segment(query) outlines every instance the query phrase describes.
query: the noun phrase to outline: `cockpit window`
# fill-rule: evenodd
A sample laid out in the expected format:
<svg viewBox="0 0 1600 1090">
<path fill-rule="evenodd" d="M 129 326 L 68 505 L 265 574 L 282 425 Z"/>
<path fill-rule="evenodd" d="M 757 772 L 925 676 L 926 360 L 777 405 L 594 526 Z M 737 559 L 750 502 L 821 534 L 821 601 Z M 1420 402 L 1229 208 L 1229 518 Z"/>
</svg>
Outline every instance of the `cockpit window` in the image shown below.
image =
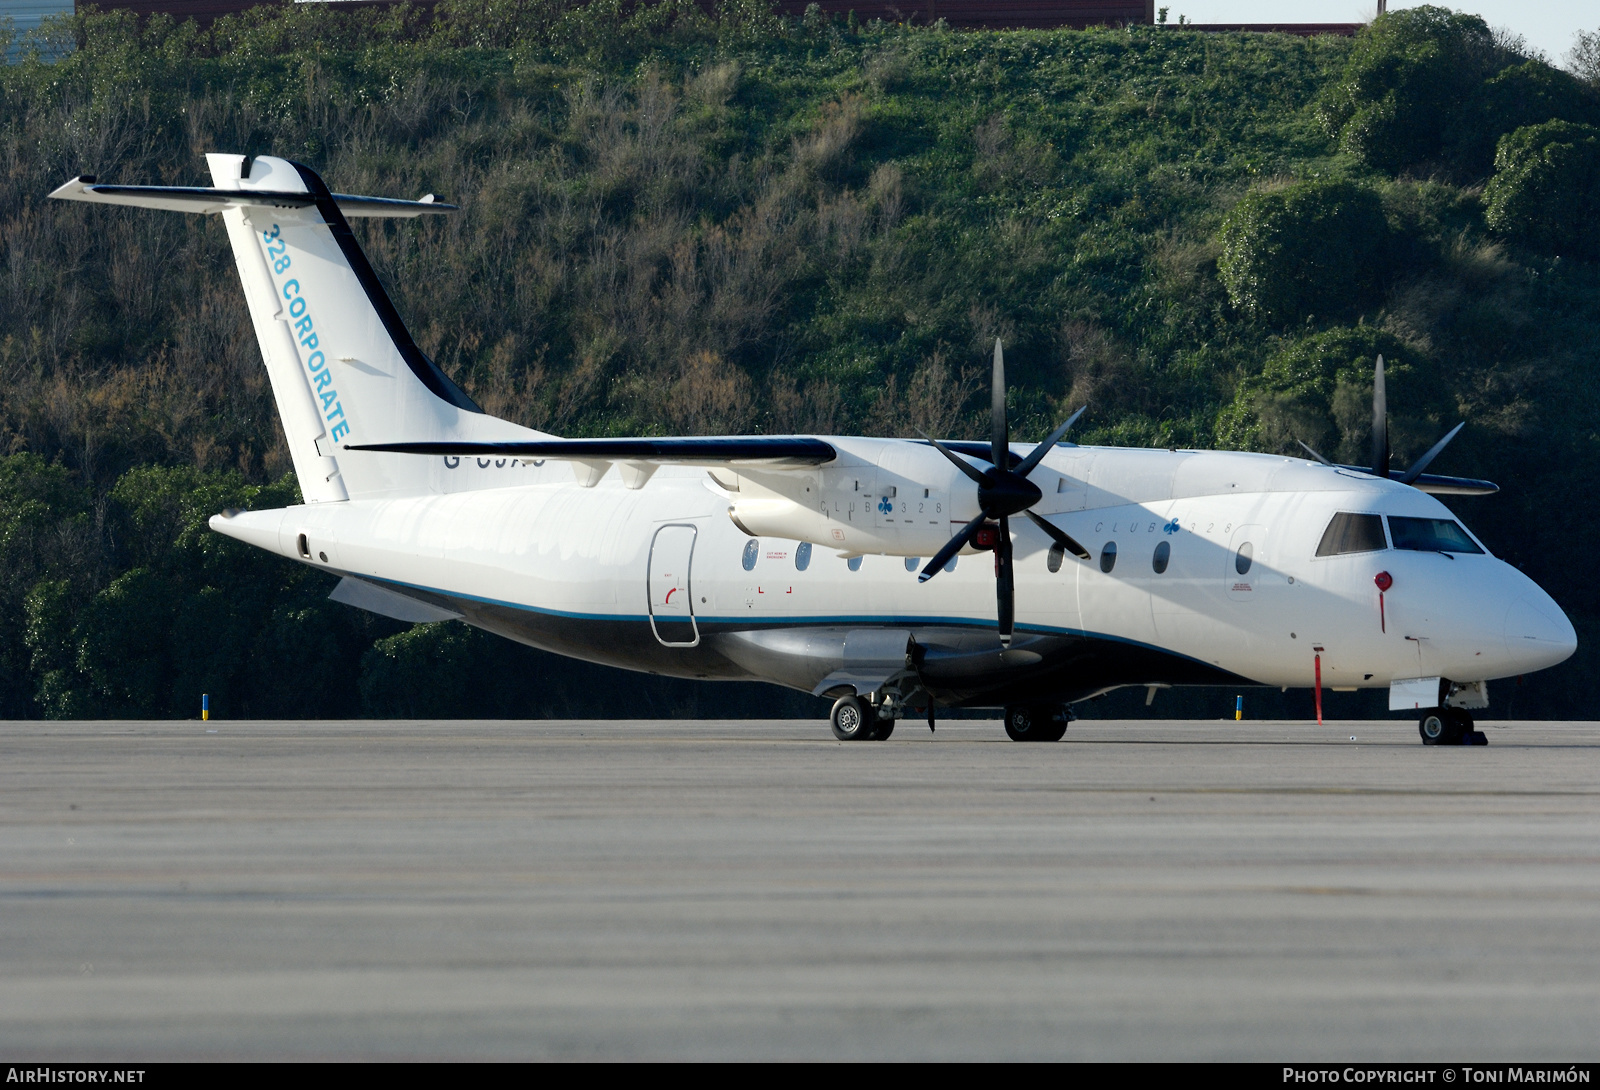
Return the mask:
<svg viewBox="0 0 1600 1090">
<path fill-rule="evenodd" d="M 1389 516 L 1389 526 L 1395 549 L 1472 554 L 1480 554 L 1484 551 L 1469 537 L 1461 526 L 1453 520 L 1395 516 Z"/>
<path fill-rule="evenodd" d="M 1335 515 L 1325 531 L 1316 551 L 1318 557 L 1383 550 L 1387 547 L 1380 516 L 1373 514 L 1365 514 L 1340 512 Z"/>
</svg>

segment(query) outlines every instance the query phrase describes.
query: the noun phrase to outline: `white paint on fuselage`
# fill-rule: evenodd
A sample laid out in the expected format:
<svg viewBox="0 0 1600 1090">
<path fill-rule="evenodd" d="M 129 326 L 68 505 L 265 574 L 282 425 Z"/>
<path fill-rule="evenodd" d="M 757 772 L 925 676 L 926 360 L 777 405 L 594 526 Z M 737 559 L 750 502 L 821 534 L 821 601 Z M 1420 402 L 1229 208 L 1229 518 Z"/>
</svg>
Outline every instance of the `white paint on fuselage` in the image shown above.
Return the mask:
<svg viewBox="0 0 1600 1090">
<path fill-rule="evenodd" d="M 1310 686 L 1318 654 L 1325 687 L 1386 687 L 1393 679 L 1437 675 L 1470 682 L 1527 673 L 1563 661 L 1575 649 L 1575 633 L 1558 606 L 1530 579 L 1492 556 L 1387 550 L 1318 559 L 1316 547 L 1332 516 L 1340 511 L 1455 518 L 1439 501 L 1408 486 L 1295 459 L 1243 453 L 1062 447 L 1032 474 L 1045 494 L 1037 509 L 1093 552 L 1088 562 L 1066 556 L 1055 573 L 1048 570 L 1049 540 L 1023 518 L 1014 519 L 1017 629 L 1083 633 L 1160 648 L 1269 685 Z M 740 563 L 749 538 L 726 517 L 731 498 L 698 468 L 664 466 L 642 490 L 626 489 L 614 471 L 596 487 L 580 487 L 567 464 L 461 468 L 446 479 L 478 478 L 479 487 L 414 497 L 322 504 L 214 518 L 214 529 L 298 560 L 298 536 L 305 534 L 316 566 L 463 597 L 572 617 L 646 621 L 648 546 L 657 527 L 672 521 L 697 526 L 690 588 L 701 623 L 993 626 L 996 596 L 990 555 L 972 552 L 924 585 L 900 555 L 866 555 L 857 571 L 824 544 L 814 544 L 806 571 L 797 570 L 795 540 L 763 539 L 752 571 Z M 1118 545 L 1114 569 L 1102 573 L 1099 556 L 1108 541 Z M 1375 576 L 1383 570 L 1394 579 L 1380 612 Z M 1162 541 L 1171 546 L 1168 566 L 1158 574 L 1151 559 Z M 973 501 L 956 490 L 953 533 Z M 1249 572 L 1235 571 L 1242 542 L 1253 546 Z"/>
</svg>

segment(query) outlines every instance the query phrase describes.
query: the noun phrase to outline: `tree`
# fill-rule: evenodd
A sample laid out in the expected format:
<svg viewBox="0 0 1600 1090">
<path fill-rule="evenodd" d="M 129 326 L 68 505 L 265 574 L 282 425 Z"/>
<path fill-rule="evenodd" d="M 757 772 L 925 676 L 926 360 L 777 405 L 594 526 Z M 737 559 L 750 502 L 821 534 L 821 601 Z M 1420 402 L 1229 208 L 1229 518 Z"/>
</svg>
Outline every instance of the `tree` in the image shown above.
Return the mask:
<svg viewBox="0 0 1600 1090">
<path fill-rule="evenodd" d="M 1386 280 L 1390 236 L 1380 200 L 1373 190 L 1345 180 L 1311 180 L 1276 189 L 1256 190 L 1239 202 L 1223 221 L 1218 271 L 1235 305 L 1250 314 L 1280 325 L 1307 317 L 1345 314 L 1375 302 Z"/>
<path fill-rule="evenodd" d="M 1573 49 L 1566 55 L 1571 71 L 1581 80 L 1593 87 L 1600 90 L 1600 32 L 1590 32 L 1580 31 L 1575 36 Z"/>
<path fill-rule="evenodd" d="M 89 497 L 65 468 L 28 452 L 0 458 L 0 718 L 20 718 L 34 713 L 36 658 L 25 601 L 36 583 L 48 572 L 56 578 L 54 601 L 71 603 L 87 595 L 103 560 L 89 512 Z M 65 604 L 56 613 L 71 609 Z"/>
<path fill-rule="evenodd" d="M 1562 121 L 1550 121 L 1543 124 L 1521 128 L 1501 139 L 1496 154 L 1496 173 L 1486 189 L 1485 219 L 1493 231 L 1547 253 L 1592 258 L 1600 257 L 1600 128 Z"/>
</svg>

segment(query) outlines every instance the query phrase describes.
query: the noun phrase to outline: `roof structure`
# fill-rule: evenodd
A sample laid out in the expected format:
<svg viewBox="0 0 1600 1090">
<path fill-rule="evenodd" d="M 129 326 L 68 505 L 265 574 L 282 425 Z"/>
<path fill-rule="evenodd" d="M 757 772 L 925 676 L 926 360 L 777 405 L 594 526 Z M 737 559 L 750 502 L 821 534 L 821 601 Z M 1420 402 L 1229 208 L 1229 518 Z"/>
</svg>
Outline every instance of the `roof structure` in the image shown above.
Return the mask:
<svg viewBox="0 0 1600 1090">
<path fill-rule="evenodd" d="M 1150 25 L 1156 22 L 1155 0 L 775 0 L 774 6 L 784 14 L 799 17 L 812 2 L 832 17 L 847 17 L 852 11 L 859 20 L 928 25 L 941 20 L 956 29 L 1041 29 L 1101 26 Z M 203 23 L 265 3 L 312 2 L 335 3 L 345 7 L 386 6 L 399 0 L 93 0 L 102 10 L 127 10 L 141 16 L 162 13 L 180 20 L 193 18 Z M 1261 24 L 1167 24 L 1169 28 L 1204 32 L 1227 31 L 1291 33 L 1306 36 L 1321 34 L 1354 34 L 1362 24 L 1284 22 Z M 415 6 L 431 6 L 433 0 L 410 0 Z M 715 0 L 699 0 L 708 9 Z"/>
</svg>

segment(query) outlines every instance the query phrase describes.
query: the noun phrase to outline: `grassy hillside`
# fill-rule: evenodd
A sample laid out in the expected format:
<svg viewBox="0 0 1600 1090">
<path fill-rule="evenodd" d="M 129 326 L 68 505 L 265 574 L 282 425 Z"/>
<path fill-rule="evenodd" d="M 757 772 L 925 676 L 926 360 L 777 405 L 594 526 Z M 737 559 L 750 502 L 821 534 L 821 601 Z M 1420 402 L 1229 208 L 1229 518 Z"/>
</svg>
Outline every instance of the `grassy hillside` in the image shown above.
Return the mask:
<svg viewBox="0 0 1600 1090">
<path fill-rule="evenodd" d="M 1346 39 L 1202 34 L 1163 29 L 980 33 L 773 19 L 757 6 L 728 6 L 716 20 L 671 2 L 623 17 L 617 5 L 444 4 L 434 13 L 261 9 L 208 30 L 92 14 L 55 26 L 33 58 L 0 70 L 0 230 L 7 262 L 0 280 L 0 514 L 7 571 L 0 627 L 0 714 L 188 714 L 203 686 L 253 715 L 402 711 L 399 678 L 438 674 L 421 692 L 462 694 L 424 713 L 602 712 L 603 681 L 505 693 L 492 664 L 547 660 L 443 625 L 406 632 L 321 601 L 321 577 L 212 539 L 199 520 L 227 502 L 284 502 L 290 469 L 220 223 L 197 217 L 61 205 L 41 197 L 77 172 L 126 183 L 202 184 L 204 150 L 268 152 L 307 161 L 341 191 L 446 197 L 466 209 L 448 221 L 357 225 L 418 341 L 491 412 L 570 435 L 768 431 L 978 434 L 984 345 L 1005 338 L 1019 438 L 1031 439 L 1087 401 L 1083 442 L 1289 450 L 1302 438 L 1331 455 L 1360 458 L 1371 353 L 1386 353 L 1399 464 L 1463 417 L 1472 423 L 1436 468 L 1500 480 L 1506 494 L 1457 506 L 1494 548 L 1548 586 L 1580 625 L 1580 658 L 1518 692 L 1517 714 L 1589 715 L 1600 581 L 1572 545 L 1597 436 L 1584 392 L 1600 362 L 1600 275 L 1590 259 L 1538 251 L 1485 225 L 1483 168 L 1447 158 L 1377 167 L 1328 108 L 1369 47 Z M 1332 283 L 1293 314 L 1253 307 L 1218 275 L 1226 219 L 1248 194 L 1265 203 L 1310 181 L 1337 181 L 1370 196 L 1386 240 L 1363 298 Z M 314 631 L 319 685 L 294 701 L 252 687 L 263 655 L 294 667 Z M 658 710 L 737 711 L 749 694 L 663 685 L 650 697 Z M 141 644 L 141 671 L 116 669 L 125 642 Z M 1486 74 L 1523 62 L 1497 43 Z M 138 601 L 171 603 L 141 623 Z M 216 648 L 201 664 L 188 651 L 198 639 Z"/>
</svg>

